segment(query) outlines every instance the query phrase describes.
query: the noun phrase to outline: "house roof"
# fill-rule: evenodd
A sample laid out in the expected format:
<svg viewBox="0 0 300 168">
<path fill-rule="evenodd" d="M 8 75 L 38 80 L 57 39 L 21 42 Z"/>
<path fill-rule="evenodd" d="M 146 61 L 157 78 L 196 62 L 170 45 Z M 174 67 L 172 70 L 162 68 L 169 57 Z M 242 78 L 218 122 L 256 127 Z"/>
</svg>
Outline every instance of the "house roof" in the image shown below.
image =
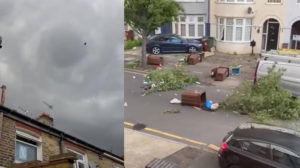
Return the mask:
<svg viewBox="0 0 300 168">
<path fill-rule="evenodd" d="M 71 135 L 60 130 L 42 123 L 34 119 L 20 113 L 15 110 L 0 105 L 0 112 L 3 112 L 5 116 L 10 118 L 28 125 L 35 128 L 42 130 L 42 131 L 52 135 L 72 142 L 78 145 L 80 145 L 96 153 L 105 155 L 107 157 L 121 164 L 124 164 L 124 158 L 114 154 L 108 151 L 101 149 L 98 147 L 82 140 Z"/>
</svg>

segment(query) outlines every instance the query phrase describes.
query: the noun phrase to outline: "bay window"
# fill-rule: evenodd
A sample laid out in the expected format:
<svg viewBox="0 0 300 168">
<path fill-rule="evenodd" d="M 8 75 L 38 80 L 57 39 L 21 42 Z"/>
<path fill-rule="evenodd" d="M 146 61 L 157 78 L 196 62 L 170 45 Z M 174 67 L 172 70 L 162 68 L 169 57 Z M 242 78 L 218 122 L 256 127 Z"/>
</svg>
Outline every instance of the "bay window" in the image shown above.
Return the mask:
<svg viewBox="0 0 300 168">
<path fill-rule="evenodd" d="M 74 164 L 75 166 L 75 168 L 85 168 L 89 167 L 87 165 L 87 158 L 85 154 L 81 153 L 71 149 L 67 148 L 66 150 L 69 152 L 76 154 L 77 158 L 77 159 Z"/>
<path fill-rule="evenodd" d="M 251 38 L 251 36 L 252 20 L 248 18 L 218 18 L 217 21 L 217 39 L 221 41 L 234 42 L 250 42 Z"/>
<path fill-rule="evenodd" d="M 204 16 L 198 15 L 181 15 L 183 16 L 179 16 L 179 20 L 178 22 L 174 22 L 172 28 L 173 26 L 173 33 L 181 36 L 185 38 L 199 38 L 205 36 L 205 21 Z"/>
</svg>

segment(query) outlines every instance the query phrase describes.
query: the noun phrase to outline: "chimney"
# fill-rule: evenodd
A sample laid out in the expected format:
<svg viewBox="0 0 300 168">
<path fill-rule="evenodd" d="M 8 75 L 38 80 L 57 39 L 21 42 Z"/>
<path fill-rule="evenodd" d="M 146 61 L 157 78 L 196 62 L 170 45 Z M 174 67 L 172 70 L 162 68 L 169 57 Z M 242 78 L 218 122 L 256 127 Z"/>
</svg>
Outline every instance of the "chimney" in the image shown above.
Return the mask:
<svg viewBox="0 0 300 168">
<path fill-rule="evenodd" d="M 53 118 L 47 113 L 43 112 L 36 120 L 46 125 L 53 127 Z"/>
<path fill-rule="evenodd" d="M 6 86 L 4 85 L 1 86 L 2 91 L 1 96 L 0 105 L 4 105 L 5 101 L 5 100 Z"/>
</svg>

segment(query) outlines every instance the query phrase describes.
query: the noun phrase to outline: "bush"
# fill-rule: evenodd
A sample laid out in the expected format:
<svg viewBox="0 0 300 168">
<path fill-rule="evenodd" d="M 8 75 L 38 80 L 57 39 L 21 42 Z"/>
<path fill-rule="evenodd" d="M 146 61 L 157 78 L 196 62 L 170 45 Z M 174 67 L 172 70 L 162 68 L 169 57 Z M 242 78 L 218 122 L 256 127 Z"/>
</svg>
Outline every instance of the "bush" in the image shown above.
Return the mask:
<svg viewBox="0 0 300 168">
<path fill-rule="evenodd" d="M 139 39 L 137 40 L 133 40 L 125 41 L 125 45 L 124 48 L 125 50 L 129 50 L 137 46 L 141 46 L 142 45 L 142 41 Z"/>
<path fill-rule="evenodd" d="M 189 76 L 186 70 L 181 67 L 175 67 L 177 68 L 165 69 L 159 69 L 151 72 L 148 76 L 148 77 L 151 82 L 152 86 L 150 90 L 150 92 L 153 91 L 162 91 L 177 90 L 182 89 L 188 85 L 195 83 L 197 80 L 198 82 L 198 78 L 193 76 Z"/>
<path fill-rule="evenodd" d="M 260 79 L 254 86 L 252 82 L 247 82 L 242 85 L 241 89 L 231 96 L 224 104 L 226 109 L 238 111 L 241 113 L 248 114 L 253 117 L 259 120 L 274 119 L 280 119 L 284 120 L 297 119 L 300 117 L 300 101 L 296 99 L 293 99 L 291 93 L 281 87 L 280 83 L 282 74 L 282 70 L 274 71 L 276 70 L 270 70 L 268 75 Z"/>
</svg>

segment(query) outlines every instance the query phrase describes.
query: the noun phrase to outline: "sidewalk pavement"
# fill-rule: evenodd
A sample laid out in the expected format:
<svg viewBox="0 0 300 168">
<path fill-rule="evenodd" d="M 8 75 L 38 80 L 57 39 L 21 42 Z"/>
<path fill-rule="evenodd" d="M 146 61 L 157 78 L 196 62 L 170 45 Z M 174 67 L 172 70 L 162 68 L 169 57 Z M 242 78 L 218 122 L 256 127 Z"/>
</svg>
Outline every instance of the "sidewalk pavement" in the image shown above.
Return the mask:
<svg viewBox="0 0 300 168">
<path fill-rule="evenodd" d="M 168 156 L 177 151 L 187 146 L 186 144 L 180 143 L 160 137 L 133 130 L 131 129 L 125 128 L 124 132 L 125 140 L 125 167 L 132 168 L 144 168 L 149 162 L 155 158 L 157 158 L 161 159 Z"/>
<path fill-rule="evenodd" d="M 173 141 L 168 139 L 153 135 L 125 128 L 124 132 L 125 134 L 125 167 L 132 168 L 145 168 L 146 165 L 155 158 L 161 159 L 170 162 L 174 163 L 183 168 L 197 168 L 201 167 L 214 168 L 218 168 L 217 153 L 205 147 L 201 148 L 192 147 L 185 144 Z"/>
</svg>

